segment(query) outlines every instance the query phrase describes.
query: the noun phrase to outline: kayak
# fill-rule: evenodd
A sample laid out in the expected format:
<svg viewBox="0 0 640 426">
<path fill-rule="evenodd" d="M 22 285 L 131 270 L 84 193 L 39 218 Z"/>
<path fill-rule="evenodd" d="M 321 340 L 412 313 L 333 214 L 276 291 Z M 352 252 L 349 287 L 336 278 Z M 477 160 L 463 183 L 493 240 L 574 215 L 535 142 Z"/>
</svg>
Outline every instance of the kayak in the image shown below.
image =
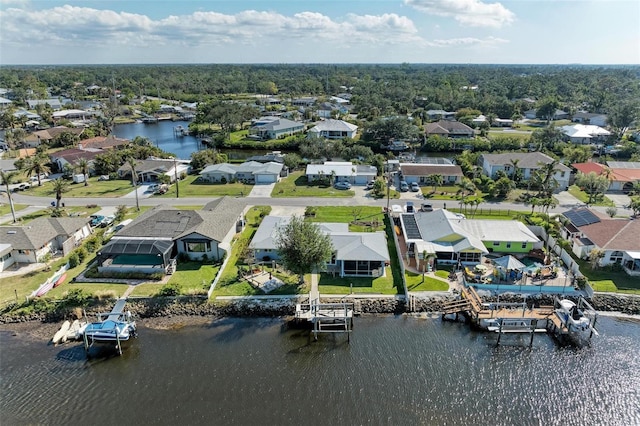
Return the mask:
<svg viewBox="0 0 640 426">
<path fill-rule="evenodd" d="M 56 344 L 60 343 L 62 341 L 63 337 L 65 337 L 71 325 L 70 321 L 66 321 L 65 320 L 61 328 L 55 334 L 52 340 L 53 343 Z"/>
<path fill-rule="evenodd" d="M 64 282 L 67 276 L 66 272 L 65 274 L 63 274 L 54 282 L 53 287 L 54 288 L 58 286 Z"/>
</svg>

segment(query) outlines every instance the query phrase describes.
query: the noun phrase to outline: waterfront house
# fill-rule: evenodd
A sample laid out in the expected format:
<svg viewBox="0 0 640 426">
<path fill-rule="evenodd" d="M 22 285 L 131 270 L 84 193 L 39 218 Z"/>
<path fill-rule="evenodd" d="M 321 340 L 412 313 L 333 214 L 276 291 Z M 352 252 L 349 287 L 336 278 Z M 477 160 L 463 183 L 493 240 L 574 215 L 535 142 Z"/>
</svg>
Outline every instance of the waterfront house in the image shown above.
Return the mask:
<svg viewBox="0 0 640 426">
<path fill-rule="evenodd" d="M 39 217 L 25 225 L 17 226 L 0 226 L 0 232 L 2 244 L 0 244 L 0 272 L 15 263 L 23 263 L 28 264 L 42 262 L 46 255 L 61 252 L 65 257 L 84 239 L 92 233 L 88 218 L 72 217 L 53 218 L 49 217 Z"/>
<path fill-rule="evenodd" d="M 374 180 L 377 175 L 377 170 L 375 166 L 365 165 L 356 165 L 351 162 L 342 162 L 328 161 L 321 164 L 308 164 L 306 170 L 306 175 L 308 182 L 333 178 L 334 182 L 348 182 L 354 185 L 365 185 L 369 182 Z"/>
<path fill-rule="evenodd" d="M 433 164 L 411 163 L 400 163 L 399 167 L 403 178 L 409 184 L 416 182 L 421 185 L 429 185 L 431 181 L 430 177 L 436 175 L 442 176 L 444 185 L 451 185 L 459 183 L 464 176 L 460 166 L 451 164 Z"/>
<path fill-rule="evenodd" d="M 562 126 L 560 129 L 564 135 L 565 139 L 575 144 L 591 144 L 603 142 L 607 140 L 611 136 L 611 132 L 601 127 L 594 125 L 577 124 L 571 125 Z"/>
<path fill-rule="evenodd" d="M 554 159 L 544 153 L 538 152 L 530 152 L 526 153 L 520 152 L 509 152 L 498 154 L 482 154 L 479 161 L 481 165 L 483 172 L 486 176 L 496 179 L 499 172 L 503 172 L 508 176 L 512 176 L 514 172 L 514 164 L 520 170 L 523 181 L 529 181 L 544 165 L 552 163 Z M 565 190 L 569 185 L 571 169 L 563 164 L 558 163 L 555 168 L 555 172 L 553 178 L 558 182 L 557 191 Z"/>
<path fill-rule="evenodd" d="M 352 276 L 385 276 L 385 267 L 390 261 L 385 232 L 350 232 L 348 223 L 318 223 L 319 228 L 330 237 L 333 247 L 332 259 L 327 263 L 327 272 L 336 274 L 341 277 Z M 265 261 L 278 260 L 277 241 L 279 230 L 287 224 L 291 218 L 282 216 L 266 216 L 248 246 L 253 252 L 254 258 L 258 261 Z"/>
<path fill-rule="evenodd" d="M 255 138 L 261 140 L 277 139 L 303 132 L 304 130 L 304 124 L 284 118 L 272 117 L 266 116 L 254 121 L 249 129 L 249 137 Z"/>
<path fill-rule="evenodd" d="M 184 256 L 194 261 L 207 260 L 221 260 L 230 250 L 233 237 L 243 229 L 245 223 L 244 216 L 246 208 L 244 202 L 235 198 L 222 197 L 205 205 L 202 210 L 181 210 L 166 206 L 159 206 L 142 214 L 131 223 L 116 233 L 109 242 L 98 253 L 99 271 L 119 272 L 172 273 L 176 265 L 177 257 Z"/>
<path fill-rule="evenodd" d="M 355 138 L 359 126 L 340 120 L 328 119 L 315 123 L 314 127 L 310 128 L 308 132 L 308 136 L 329 139 Z"/>
<path fill-rule="evenodd" d="M 572 252 L 581 259 L 588 259 L 592 250 L 597 249 L 603 251 L 603 257 L 598 261 L 601 266 L 616 264 L 620 264 L 629 275 L 640 276 L 640 227 L 640 221 L 629 219 L 614 219 L 600 214 L 596 211 L 586 208 L 578 208 L 562 213 L 568 223 L 562 228 L 562 234 L 571 244 Z"/>
<path fill-rule="evenodd" d="M 540 248 L 542 244 L 538 238 L 522 223 L 518 221 L 486 220 L 465 219 L 444 209 L 437 209 L 431 212 L 420 212 L 400 214 L 400 224 L 404 242 L 410 257 L 419 256 L 425 251 L 429 254 L 435 255 L 438 260 L 444 263 L 465 263 L 476 264 L 480 262 L 482 255 L 491 252 L 509 254 L 518 253 L 525 254 L 535 248 Z"/>
<path fill-rule="evenodd" d="M 240 181 L 255 184 L 268 184 L 278 182 L 281 177 L 286 176 L 283 163 L 277 162 L 269 162 L 263 163 L 255 161 L 248 161 L 239 165 L 223 163 L 207 166 L 199 173 L 203 181 L 212 183 L 223 182 Z"/>
<path fill-rule="evenodd" d="M 78 144 L 78 149 L 96 149 L 107 150 L 116 148 L 117 149 L 121 149 L 125 148 L 130 144 L 130 140 L 126 139 L 118 138 L 112 135 L 107 136 L 99 136 L 87 139 L 81 140 Z"/>
<path fill-rule="evenodd" d="M 191 167 L 188 161 L 168 159 L 148 159 L 146 160 L 136 160 L 135 168 L 138 182 L 156 182 L 160 181 L 162 176 L 167 176 L 171 183 L 176 180 L 176 176 L 180 177 L 191 173 Z M 125 162 L 117 171 L 119 178 L 123 179 L 130 178 L 132 170 L 129 164 Z"/>
<path fill-rule="evenodd" d="M 460 122 L 452 120 L 440 120 L 440 121 L 429 123 L 425 126 L 425 133 L 426 137 L 433 136 L 439 136 L 451 138 L 473 138 L 475 135 L 475 131 L 470 127 Z"/>
</svg>

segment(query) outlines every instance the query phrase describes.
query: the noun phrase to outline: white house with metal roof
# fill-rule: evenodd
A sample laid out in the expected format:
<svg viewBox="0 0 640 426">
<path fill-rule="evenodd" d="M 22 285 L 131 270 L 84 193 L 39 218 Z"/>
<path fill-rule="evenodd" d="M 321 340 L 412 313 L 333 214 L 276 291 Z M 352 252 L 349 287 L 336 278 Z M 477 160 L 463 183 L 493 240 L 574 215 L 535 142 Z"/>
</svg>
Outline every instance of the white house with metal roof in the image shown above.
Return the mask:
<svg viewBox="0 0 640 426">
<path fill-rule="evenodd" d="M 253 137 L 262 140 L 276 139 L 304 132 L 304 124 L 284 118 L 274 117 L 269 116 L 267 117 L 262 117 L 254 121 L 248 131 L 249 137 Z"/>
<path fill-rule="evenodd" d="M 322 164 L 308 164 L 306 170 L 306 174 L 308 182 L 333 178 L 334 182 L 348 182 L 355 185 L 365 185 L 376 178 L 377 174 L 377 170 L 375 166 L 365 165 L 357 165 L 350 162 L 327 161 Z"/>
<path fill-rule="evenodd" d="M 308 132 L 308 136 L 328 139 L 332 139 L 355 138 L 359 126 L 341 120 L 329 119 L 317 122 Z"/>
<path fill-rule="evenodd" d="M 571 143 L 578 144 L 590 144 L 605 141 L 612 134 L 609 131 L 599 126 L 588 124 L 576 124 L 563 126 L 560 129 L 565 136 Z"/>
<path fill-rule="evenodd" d="M 333 247 L 332 259 L 327 263 L 327 272 L 335 273 L 342 277 L 349 276 L 385 276 L 385 266 L 389 264 L 390 258 L 387 246 L 386 236 L 384 232 L 349 232 L 348 223 L 318 223 L 319 228 L 330 237 Z M 277 242 L 279 230 L 288 224 L 292 217 L 282 216 L 267 216 L 263 220 L 249 245 L 254 254 L 254 258 L 259 261 L 267 261 L 280 259 L 277 249 Z"/>
</svg>

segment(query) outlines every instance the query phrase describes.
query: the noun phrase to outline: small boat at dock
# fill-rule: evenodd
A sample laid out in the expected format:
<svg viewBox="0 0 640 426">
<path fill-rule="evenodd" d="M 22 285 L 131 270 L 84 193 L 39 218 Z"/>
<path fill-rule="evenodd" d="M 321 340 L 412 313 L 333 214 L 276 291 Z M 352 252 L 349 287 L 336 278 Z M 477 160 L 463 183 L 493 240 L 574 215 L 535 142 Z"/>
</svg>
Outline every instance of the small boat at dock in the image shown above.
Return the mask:
<svg viewBox="0 0 640 426">
<path fill-rule="evenodd" d="M 88 353 L 90 347 L 96 344 L 114 344 L 119 353 L 122 354 L 122 344 L 137 336 L 137 330 L 135 322 L 130 311 L 123 311 L 127 299 L 119 299 L 110 313 L 104 313 L 98 314 L 98 321 L 92 322 L 87 325 L 83 332 L 85 349 Z"/>
</svg>

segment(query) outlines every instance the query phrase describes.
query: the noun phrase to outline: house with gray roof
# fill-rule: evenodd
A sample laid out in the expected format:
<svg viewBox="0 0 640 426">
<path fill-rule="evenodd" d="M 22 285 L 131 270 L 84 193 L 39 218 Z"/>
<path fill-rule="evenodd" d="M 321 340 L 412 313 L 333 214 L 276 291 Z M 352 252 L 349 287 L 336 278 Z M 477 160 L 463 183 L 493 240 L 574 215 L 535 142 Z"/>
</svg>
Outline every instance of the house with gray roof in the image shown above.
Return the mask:
<svg viewBox="0 0 640 426">
<path fill-rule="evenodd" d="M 403 236 L 409 256 L 422 259 L 425 252 L 434 255 L 443 263 L 461 263 L 476 264 L 480 262 L 482 255 L 491 252 L 510 254 L 515 253 L 525 254 L 535 248 L 540 248 L 542 244 L 538 238 L 522 223 L 518 221 L 482 220 L 469 220 L 461 217 L 444 209 L 437 209 L 431 212 L 404 213 L 400 215 L 400 222 Z"/>
<path fill-rule="evenodd" d="M 416 182 L 420 185 L 429 185 L 431 181 L 431 176 L 440 175 L 443 179 L 443 184 L 450 185 L 455 184 L 460 182 L 464 176 L 460 166 L 451 164 L 433 164 L 411 163 L 400 163 L 399 167 L 403 178 L 409 184 Z"/>
<path fill-rule="evenodd" d="M 47 254 L 60 252 L 64 255 L 68 254 L 85 238 L 91 234 L 91 229 L 88 218 L 70 217 L 53 218 L 49 217 L 40 217 L 24 225 L 18 226 L 13 225 L 0 227 L 1 242 L 0 271 L 16 263 L 40 263 Z"/>
<path fill-rule="evenodd" d="M 249 129 L 248 136 L 261 140 L 266 140 L 277 139 L 303 132 L 304 130 L 304 124 L 284 118 L 274 117 L 263 117 L 256 121 Z"/>
<path fill-rule="evenodd" d="M 256 161 L 248 161 L 239 165 L 223 163 L 207 166 L 199 173 L 202 181 L 213 183 L 237 181 L 241 181 L 254 184 L 268 184 L 277 182 L 281 177 L 286 176 L 286 172 L 282 163 L 274 162 L 261 163 Z"/>
<path fill-rule="evenodd" d="M 113 236 L 109 243 L 102 248 L 98 254 L 99 271 L 121 272 L 172 273 L 176 266 L 178 257 L 183 256 L 192 260 L 221 260 L 230 250 L 233 236 L 243 229 L 246 206 L 242 200 L 228 197 L 222 197 L 205 205 L 202 210 L 181 210 L 166 206 L 159 206 L 144 213 Z"/>
<path fill-rule="evenodd" d="M 332 259 L 327 263 L 327 272 L 337 274 L 341 277 L 354 276 L 385 276 L 385 266 L 389 264 L 390 258 L 387 246 L 386 236 L 384 232 L 349 232 L 348 223 L 318 223 L 319 229 L 330 237 L 333 247 Z M 279 231 L 290 221 L 291 217 L 279 216 L 267 216 L 263 220 L 249 245 L 254 254 L 254 258 L 259 261 L 267 261 L 280 259 L 277 249 L 277 242 Z"/>
<path fill-rule="evenodd" d="M 358 126 L 344 121 L 343 120 L 327 119 L 316 123 L 307 133 L 308 137 L 314 137 L 328 139 L 333 139 L 354 138 L 358 130 Z"/>
<path fill-rule="evenodd" d="M 603 127 L 607 125 L 608 118 L 606 114 L 598 113 L 591 113 L 583 111 L 580 111 L 573 114 L 571 121 L 577 123 L 589 125 L 593 125 Z"/>
<path fill-rule="evenodd" d="M 171 182 L 175 181 L 176 175 L 179 177 L 190 173 L 191 169 L 190 162 L 183 160 L 163 159 L 150 158 L 145 160 L 136 160 L 135 169 L 139 182 L 159 182 L 162 176 L 167 176 Z M 121 179 L 130 178 L 132 171 L 129 164 L 125 162 L 116 172 Z"/>
<path fill-rule="evenodd" d="M 522 179 L 526 181 L 532 178 L 537 171 L 541 169 L 544 165 L 552 163 L 554 159 L 544 153 L 538 152 L 510 152 L 498 154 L 482 154 L 479 160 L 484 174 L 494 179 L 497 177 L 499 171 L 504 172 L 507 176 L 511 176 L 514 172 L 514 163 L 522 174 Z M 557 191 L 561 191 L 568 187 L 571 169 L 562 163 L 558 163 L 555 168 L 554 179 L 558 182 Z"/>
</svg>

